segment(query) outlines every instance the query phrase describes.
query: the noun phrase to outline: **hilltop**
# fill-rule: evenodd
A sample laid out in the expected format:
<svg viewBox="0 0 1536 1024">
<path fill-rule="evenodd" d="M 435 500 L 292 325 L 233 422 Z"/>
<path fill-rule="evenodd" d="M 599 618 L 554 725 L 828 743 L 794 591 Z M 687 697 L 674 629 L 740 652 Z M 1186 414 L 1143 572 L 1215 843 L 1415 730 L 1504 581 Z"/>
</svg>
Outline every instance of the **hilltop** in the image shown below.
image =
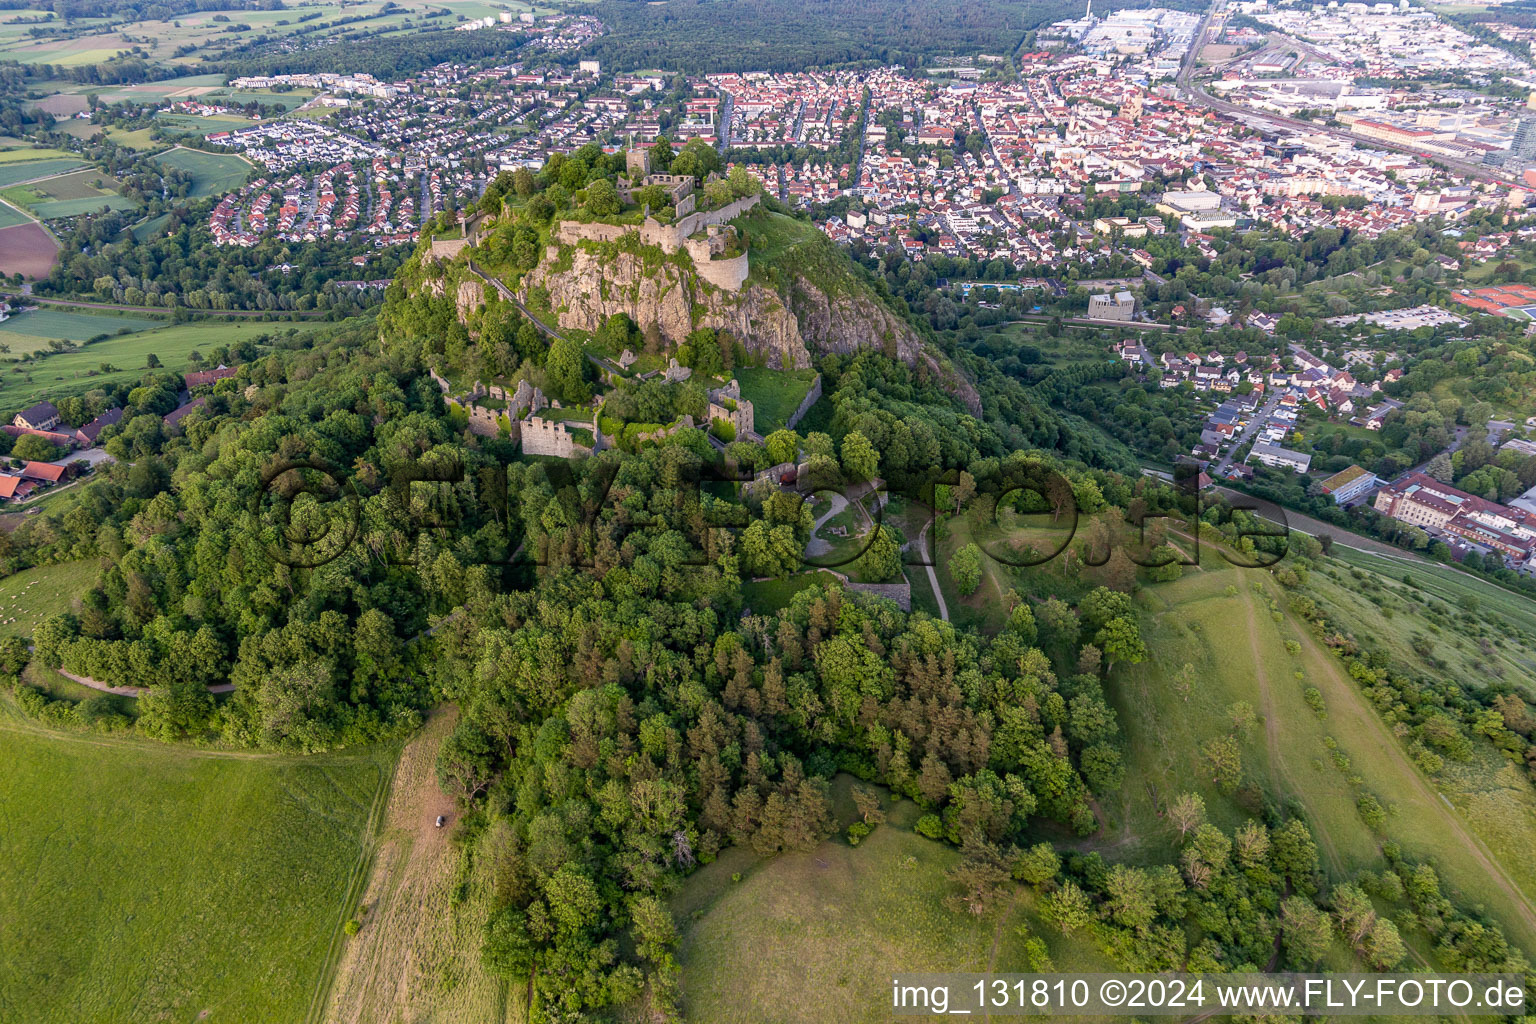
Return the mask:
<svg viewBox="0 0 1536 1024">
<path fill-rule="evenodd" d="M 825 355 L 877 351 L 935 379 L 972 413 L 980 414 L 980 401 L 973 384 L 945 358 L 882 285 L 807 221 L 789 215 L 740 167 L 724 178 L 708 167 L 719 158 L 705 147 L 691 145 L 672 158 L 671 170 L 700 170 L 703 174 L 655 172 L 645 154 L 604 154 L 594 147 L 533 173 L 502 174 L 475 211 L 439 217 L 424 229 L 422 243 L 398 275 L 383 319 L 387 338 L 428 340 L 424 359 L 454 382 L 528 379 L 555 398 L 584 403 L 591 389 L 550 382 L 546 364 L 551 340 L 566 339 L 580 348 L 600 378 L 649 373 L 672 365 L 726 380 L 736 366 L 803 372 Z"/>
</svg>

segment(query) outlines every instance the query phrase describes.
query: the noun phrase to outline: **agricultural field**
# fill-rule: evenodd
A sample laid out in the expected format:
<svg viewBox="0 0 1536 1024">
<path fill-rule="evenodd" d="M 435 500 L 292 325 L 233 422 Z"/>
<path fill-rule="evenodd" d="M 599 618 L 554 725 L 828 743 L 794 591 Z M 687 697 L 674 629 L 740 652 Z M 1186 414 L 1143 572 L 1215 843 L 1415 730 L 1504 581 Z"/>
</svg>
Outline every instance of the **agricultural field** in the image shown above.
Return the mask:
<svg viewBox="0 0 1536 1024">
<path fill-rule="evenodd" d="M 37 279 L 45 277 L 50 273 L 57 259 L 59 248 L 58 242 L 40 223 L 27 221 L 11 226 L 0 227 L 0 274 L 20 274 L 26 278 Z M 8 222 L 15 212 L 6 215 L 4 222 Z M 6 204 L 0 203 L 0 208 L 11 210 Z"/>
<path fill-rule="evenodd" d="M 100 567 L 94 560 L 82 560 L 34 568 L 0 579 L 0 637 L 18 636 L 29 637 L 37 624 L 53 615 L 73 610 L 77 597 L 93 586 Z"/>
<path fill-rule="evenodd" d="M 0 323 L 0 344 L 8 345 L 9 355 L 20 356 L 47 350 L 50 342 L 56 339 L 80 343 L 103 334 L 115 334 L 124 330 L 134 333 L 161 326 L 162 322 L 121 314 L 97 315 L 46 307 L 18 313 Z"/>
<path fill-rule="evenodd" d="M 77 165 L 80 161 L 77 157 L 63 150 L 36 146 L 24 140 L 8 137 L 4 146 L 0 146 L 0 164 L 6 164 L 36 160 L 73 159 Z"/>
<path fill-rule="evenodd" d="M 481 964 L 479 952 L 493 881 L 472 865 L 452 837 L 458 814 L 453 800 L 438 788 L 434 768 L 438 748 L 453 726 L 457 713 L 450 708 L 436 712 L 404 748 L 390 787 L 388 803 L 371 855 L 372 871 L 355 915 L 361 930 L 347 941 L 331 981 L 323 1019 L 326 1024 L 370 1024 L 375 1021 L 407 1020 L 421 1024 L 473 1021 L 495 1024 L 521 1024 L 524 1006 L 505 980 L 492 976 Z M 461 878 L 467 882 L 467 895 L 458 900 L 453 893 Z M 441 830 L 434 826 L 437 815 L 446 816 L 452 824 Z"/>
<path fill-rule="evenodd" d="M 680 935 L 679 949 L 686 1020 L 717 1024 L 738 1024 L 889 1020 L 889 979 L 892 971 L 1028 972 L 1022 944 L 1031 933 L 1045 939 L 1058 971 L 1105 971 L 1113 967 L 1081 936 L 1069 940 L 1037 917 L 1031 895 L 1021 890 L 1011 907 L 979 920 L 953 912 L 944 903 L 952 888 L 944 873 L 961 859 L 958 850 L 921 837 L 911 829 L 920 812 L 910 800 L 888 804 L 888 820 L 854 848 L 840 834 L 809 852 L 758 859 L 746 848 L 734 847 L 694 874 L 671 904 Z M 834 807 L 843 830 L 854 820 L 848 776 L 834 781 Z"/>
<path fill-rule="evenodd" d="M 252 165 L 243 158 L 232 154 L 210 153 L 185 147 L 177 147 L 152 157 L 156 163 L 185 171 L 193 177 L 192 196 L 199 197 L 225 193 L 239 187 L 248 178 Z"/>
<path fill-rule="evenodd" d="M 0 229 L 32 223 L 31 219 L 18 208 L 4 201 L 0 201 Z"/>
<path fill-rule="evenodd" d="M 21 182 L 44 178 L 74 170 L 81 167 L 83 163 L 78 157 L 64 156 L 35 160 L 31 159 L 6 161 L 0 159 L 0 188 L 9 187 Z M 32 151 L 11 151 L 29 153 Z"/>
<path fill-rule="evenodd" d="M 10 187 L 0 194 L 7 202 L 25 209 L 44 220 L 72 216 L 106 207 L 117 210 L 137 208 L 137 204 L 114 191 L 118 183 L 109 175 L 92 167 Z"/>
<path fill-rule="evenodd" d="M 146 128 L 131 131 L 114 127 L 108 127 L 105 131 L 106 137 L 118 145 L 137 151 L 151 150 L 159 147 L 164 144 L 152 139 L 152 129 Z"/>
<path fill-rule="evenodd" d="M 11 366 L 0 378 L 0 408 L 20 407 L 37 400 L 76 394 L 110 381 L 137 380 L 145 373 L 147 357 L 154 353 L 168 370 L 180 371 L 186 367 L 188 355 L 194 350 L 207 351 L 216 346 L 259 335 L 279 335 L 289 331 L 308 332 L 326 325 L 309 321 L 295 322 L 246 319 L 231 322 L 203 321 L 171 325 L 93 343 L 68 352 L 41 355 L 22 366 Z M 110 373 L 100 370 L 104 362 L 112 365 Z"/>
<path fill-rule="evenodd" d="M 394 747 L 295 757 L 194 750 L 135 740 L 48 731 L 19 716 L 8 703 L 0 707 L 0 758 L 8 766 L 0 785 L 7 826 L 0 835 L 0 999 L 10 1017 L 35 1024 L 161 1020 L 303 1020 L 324 981 L 357 896 L 395 752 Z"/>
<path fill-rule="evenodd" d="M 249 126 L 255 122 L 247 118 L 231 115 L 200 116 L 181 114 L 157 113 L 156 119 L 162 127 L 172 132 L 188 135 L 205 136 L 211 133 L 230 130 Z"/>
</svg>

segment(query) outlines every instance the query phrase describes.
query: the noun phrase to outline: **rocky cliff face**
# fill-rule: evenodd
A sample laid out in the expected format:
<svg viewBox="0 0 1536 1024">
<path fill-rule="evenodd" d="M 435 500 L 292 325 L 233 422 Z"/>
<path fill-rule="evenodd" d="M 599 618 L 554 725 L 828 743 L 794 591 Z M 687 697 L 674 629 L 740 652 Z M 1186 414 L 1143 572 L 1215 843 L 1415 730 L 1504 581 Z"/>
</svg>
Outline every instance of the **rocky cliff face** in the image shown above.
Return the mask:
<svg viewBox="0 0 1536 1024">
<path fill-rule="evenodd" d="M 623 312 L 643 327 L 654 323 L 671 343 L 678 343 L 699 326 L 730 331 L 752 353 L 766 357 L 769 365 L 779 368 L 803 368 L 810 365 L 811 353 L 798 321 L 775 291 L 750 283 L 734 295 L 705 287 L 694 274 L 671 261 L 648 265 L 633 253 L 619 252 L 613 260 L 580 246 L 570 249 L 569 268 L 555 269 L 554 260 L 547 259 L 524 279 L 524 298 L 536 287 L 546 290 L 560 327 L 594 331 L 610 316 Z"/>
<path fill-rule="evenodd" d="M 769 366 L 785 369 L 809 367 L 815 354 L 877 349 L 913 365 L 923 364 L 947 380 L 951 390 L 979 415 L 979 398 L 968 380 L 940 364 L 909 324 L 886 308 L 873 294 L 856 290 L 831 295 L 803 276 L 796 276 L 786 295 L 750 280 L 739 292 L 730 293 L 705 286 L 696 275 L 676 262 L 650 260 L 629 251 L 604 254 L 580 245 L 564 249 L 565 260 L 554 250 L 523 280 L 523 299 L 535 288 L 546 290 L 559 327 L 595 331 L 608 316 L 623 312 L 643 327 L 655 323 L 670 342 L 678 343 L 699 326 L 729 331 L 753 354 L 763 357 Z"/>
</svg>

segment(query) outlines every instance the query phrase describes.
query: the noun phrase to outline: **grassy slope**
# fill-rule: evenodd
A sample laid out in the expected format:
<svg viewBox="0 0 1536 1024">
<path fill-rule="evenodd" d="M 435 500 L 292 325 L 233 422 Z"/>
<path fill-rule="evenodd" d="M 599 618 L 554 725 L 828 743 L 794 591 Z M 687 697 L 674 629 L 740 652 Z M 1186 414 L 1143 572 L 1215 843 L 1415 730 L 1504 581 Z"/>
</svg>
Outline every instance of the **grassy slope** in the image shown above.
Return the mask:
<svg viewBox="0 0 1536 1024">
<path fill-rule="evenodd" d="M 919 811 L 909 800 L 890 808 L 890 819 L 855 849 L 840 835 L 810 851 L 760 861 L 745 849 L 729 849 L 718 861 L 700 870 L 671 905 L 680 930 L 686 1019 L 713 1024 L 886 1021 L 891 971 L 1027 972 L 1018 925 L 1026 924 L 1047 942 L 1059 971 L 1111 970 L 1088 943 L 1064 940 L 1058 931 L 1041 924 L 1023 896 L 1006 911 L 977 920 L 950 911 L 943 903 L 951 888 L 944 873 L 960 859 L 957 851 L 920 837 L 910 829 Z M 852 821 L 846 776 L 835 783 L 840 823 Z"/>
<path fill-rule="evenodd" d="M 18 718 L 8 704 L 0 709 L 0 814 L 7 823 L 0 836 L 0 1000 L 7 1017 L 33 1024 L 162 1020 L 301 1021 L 320 981 L 362 865 L 363 837 L 383 795 L 392 749 L 297 758 L 200 752 L 125 739 L 48 732 Z"/>
<path fill-rule="evenodd" d="M 815 371 L 782 371 L 756 367 L 739 367 L 732 373 L 741 385 L 743 397 L 752 402 L 754 407 L 754 424 L 757 432 L 765 435 L 783 427 L 809 391 Z"/>
<path fill-rule="evenodd" d="M 37 624 L 48 617 L 71 609 L 77 597 L 94 583 L 100 567 L 92 560 L 83 560 L 31 569 L 0 580 L 0 636 L 29 636 Z"/>
<path fill-rule="evenodd" d="M 1146 664 L 1117 668 L 1108 687 L 1128 740 L 1127 779 L 1119 795 L 1102 800 L 1109 821 L 1098 842 L 1130 860 L 1159 861 L 1169 857 L 1173 837 L 1161 810 L 1182 791 L 1200 792 L 1215 822 L 1230 828 L 1248 814 L 1235 799 L 1220 794 L 1202 772 L 1198 748 L 1206 740 L 1232 733 L 1225 709 L 1242 699 L 1255 707 L 1261 721 L 1241 743 L 1246 779 L 1257 784 L 1268 802 L 1301 808 L 1318 841 L 1324 868 L 1335 881 L 1361 869 L 1382 867 L 1379 840 L 1360 819 L 1355 804 L 1360 793 L 1370 792 L 1389 810 L 1386 835 L 1401 844 L 1406 857 L 1434 861 L 1445 883 L 1469 904 L 1483 904 L 1524 949 L 1536 949 L 1536 918 L 1528 907 L 1536 892 L 1536 875 L 1523 852 L 1536 842 L 1536 796 L 1492 758 L 1460 767 L 1502 810 L 1493 816 L 1467 796 L 1454 811 L 1436 791 L 1449 780 L 1426 781 L 1332 654 L 1285 609 L 1285 596 L 1263 571 L 1228 568 L 1212 553 L 1178 582 L 1145 588 L 1140 597 L 1151 655 Z M 1195 666 L 1195 686 L 1187 704 L 1176 695 L 1172 680 L 1185 663 Z M 1318 687 L 1326 703 L 1326 718 L 1319 718 L 1302 697 L 1307 686 Z M 1337 768 L 1324 739 L 1333 737 L 1350 767 Z M 1288 638 L 1301 645 L 1294 657 L 1284 646 Z M 1494 866 L 1485 846 L 1501 859 Z"/>
</svg>

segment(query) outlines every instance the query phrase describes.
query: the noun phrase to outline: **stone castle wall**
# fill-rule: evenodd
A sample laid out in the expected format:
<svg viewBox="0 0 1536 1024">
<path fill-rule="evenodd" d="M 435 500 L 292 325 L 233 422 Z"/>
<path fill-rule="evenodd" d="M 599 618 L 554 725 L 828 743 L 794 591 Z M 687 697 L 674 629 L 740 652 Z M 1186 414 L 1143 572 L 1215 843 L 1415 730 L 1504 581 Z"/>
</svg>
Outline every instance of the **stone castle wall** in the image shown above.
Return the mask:
<svg viewBox="0 0 1536 1024">
<path fill-rule="evenodd" d="M 785 429 L 794 429 L 799 422 L 822 395 L 822 377 L 817 374 L 809 391 L 797 409 L 788 419 L 785 424 Z"/>
<path fill-rule="evenodd" d="M 591 449 L 584 445 L 578 444 L 565 421 L 548 419 L 538 416 L 531 416 L 522 422 L 521 439 L 522 449 L 525 454 L 544 455 L 568 458 L 576 454 L 589 454 Z"/>
<path fill-rule="evenodd" d="M 735 258 L 721 259 L 701 258 L 690 251 L 693 258 L 695 270 L 699 277 L 716 287 L 731 292 L 737 292 L 747 280 L 749 270 L 748 254 L 744 252 Z"/>
<path fill-rule="evenodd" d="M 665 225 L 650 217 L 638 226 L 562 221 L 555 232 L 556 241 L 566 244 L 574 244 L 582 240 L 602 242 L 616 241 L 630 234 L 638 234 L 642 244 L 655 245 L 672 254 L 682 250 L 688 237 L 710 226 L 724 224 L 749 211 L 758 204 L 760 196 L 752 195 L 735 201 L 717 210 L 690 214 L 669 225 Z"/>
<path fill-rule="evenodd" d="M 430 243 L 429 253 L 430 257 L 439 261 L 450 262 L 456 258 L 464 248 L 470 244 L 469 240 L 465 238 L 457 239 L 435 239 Z"/>
</svg>

